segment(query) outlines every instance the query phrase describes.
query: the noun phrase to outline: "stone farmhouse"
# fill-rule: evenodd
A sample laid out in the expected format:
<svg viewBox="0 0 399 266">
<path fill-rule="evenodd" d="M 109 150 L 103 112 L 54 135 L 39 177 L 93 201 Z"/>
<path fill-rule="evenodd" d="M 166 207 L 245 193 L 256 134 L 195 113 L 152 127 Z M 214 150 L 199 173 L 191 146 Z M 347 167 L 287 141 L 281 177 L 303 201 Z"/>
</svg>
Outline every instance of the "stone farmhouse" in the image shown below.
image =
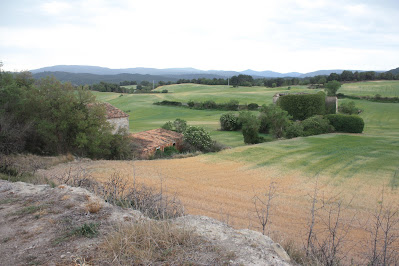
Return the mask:
<svg viewBox="0 0 399 266">
<path fill-rule="evenodd" d="M 164 148 L 171 146 L 175 146 L 179 150 L 181 149 L 183 141 L 183 134 L 176 132 L 160 128 L 147 131 L 135 133 L 130 135 L 134 140 L 134 141 L 139 147 L 139 156 L 143 159 L 147 159 L 156 153 L 157 149 L 158 150 L 164 151 Z"/>
<path fill-rule="evenodd" d="M 123 128 L 129 131 L 129 115 L 124 112 L 123 111 L 108 103 L 104 102 L 100 103 L 96 103 L 94 104 L 99 104 L 105 107 L 106 113 L 106 118 L 107 120 L 113 127 L 112 133 L 115 134 L 119 129 L 123 129 Z M 88 107 L 93 106 L 93 104 L 88 104 Z"/>
</svg>

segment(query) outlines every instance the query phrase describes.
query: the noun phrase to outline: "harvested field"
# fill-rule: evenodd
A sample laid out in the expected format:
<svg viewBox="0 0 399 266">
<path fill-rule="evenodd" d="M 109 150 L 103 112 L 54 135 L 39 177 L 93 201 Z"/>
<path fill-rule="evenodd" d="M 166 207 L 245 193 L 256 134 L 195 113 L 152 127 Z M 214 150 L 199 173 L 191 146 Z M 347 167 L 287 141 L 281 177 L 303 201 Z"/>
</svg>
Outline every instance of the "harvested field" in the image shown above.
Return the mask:
<svg viewBox="0 0 399 266">
<path fill-rule="evenodd" d="M 320 188 L 319 194 L 326 199 L 337 195 L 347 203 L 351 202 L 344 214 L 344 221 L 349 221 L 356 215 L 356 223 L 352 223 L 349 239 L 354 240 L 347 243 L 348 247 L 355 245 L 352 249 L 359 253 L 362 249 L 368 233 L 362 229 L 366 224 L 371 212 L 376 205 L 385 179 L 380 180 L 363 178 L 356 176 L 344 181 L 344 186 L 339 185 L 330 177 L 305 176 L 301 172 L 273 167 L 252 169 L 248 166 L 237 162 L 225 161 L 212 162 L 212 156 L 200 156 L 182 159 L 145 161 L 88 161 L 63 164 L 49 170 L 44 170 L 40 172 L 48 176 L 64 173 L 70 169 L 86 169 L 94 179 L 105 182 L 110 175 L 117 172 L 129 179 L 131 185 L 135 174 L 136 182 L 143 183 L 160 189 L 162 183 L 163 190 L 170 194 L 176 193 L 183 203 L 187 212 L 191 214 L 204 215 L 218 219 L 227 223 L 236 228 L 246 228 L 261 230 L 260 224 L 256 219 L 253 202 L 254 195 L 267 192 L 268 185 L 272 182 L 276 183 L 277 190 L 271 213 L 271 225 L 267 227 L 268 234 L 277 241 L 284 241 L 284 239 L 294 239 L 301 245 L 306 233 L 306 225 L 310 218 L 310 197 L 318 180 Z M 387 189 L 385 197 L 385 201 L 398 199 L 398 191 Z"/>
</svg>

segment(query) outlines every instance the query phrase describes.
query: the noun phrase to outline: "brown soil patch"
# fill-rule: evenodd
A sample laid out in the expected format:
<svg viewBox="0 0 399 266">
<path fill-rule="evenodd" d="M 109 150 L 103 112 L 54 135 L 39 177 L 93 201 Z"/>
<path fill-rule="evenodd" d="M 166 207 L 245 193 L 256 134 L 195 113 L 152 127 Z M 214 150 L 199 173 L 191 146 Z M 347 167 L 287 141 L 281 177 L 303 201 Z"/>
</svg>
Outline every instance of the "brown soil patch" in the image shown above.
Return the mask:
<svg viewBox="0 0 399 266">
<path fill-rule="evenodd" d="M 301 245 L 306 234 L 306 225 L 310 218 L 310 196 L 314 191 L 316 177 L 306 177 L 301 173 L 282 169 L 264 168 L 252 169 L 240 163 L 225 161 L 214 163 L 208 157 L 201 156 L 188 158 L 169 160 L 137 161 L 103 161 L 77 162 L 60 165 L 52 169 L 41 172 L 49 176 L 66 172 L 69 168 L 81 167 L 90 172 L 94 179 L 103 182 L 114 172 L 118 172 L 128 178 L 132 184 L 134 172 L 136 182 L 143 183 L 158 188 L 162 186 L 165 193 L 176 193 L 184 205 L 186 210 L 189 214 L 204 215 L 218 219 L 231 225 L 236 228 L 247 228 L 255 230 L 261 230 L 254 212 L 253 198 L 255 194 L 259 195 L 266 192 L 270 182 L 276 182 L 278 196 L 274 199 L 271 217 L 271 224 L 267 230 L 269 235 L 280 238 L 275 240 L 294 239 Z M 335 180 L 329 177 L 319 177 L 320 194 L 326 199 L 336 195 L 350 204 L 343 217 L 348 222 L 355 214 L 357 223 L 352 223 L 352 232 L 348 238 L 352 239 L 350 249 L 357 253 L 363 249 L 363 244 L 368 235 L 366 231 L 362 229 L 370 216 L 370 211 L 377 205 L 382 185 L 371 179 L 367 181 L 358 177 L 345 180 Z M 399 200 L 399 193 L 395 190 L 386 189 L 385 201 Z"/>
</svg>

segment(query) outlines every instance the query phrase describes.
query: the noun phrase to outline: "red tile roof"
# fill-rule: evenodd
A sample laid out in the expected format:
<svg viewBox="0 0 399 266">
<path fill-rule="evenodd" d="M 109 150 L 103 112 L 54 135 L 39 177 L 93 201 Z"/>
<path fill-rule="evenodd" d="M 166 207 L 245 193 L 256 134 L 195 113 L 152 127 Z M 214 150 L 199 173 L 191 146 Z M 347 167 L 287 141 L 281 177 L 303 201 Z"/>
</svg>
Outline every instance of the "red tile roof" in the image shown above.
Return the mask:
<svg viewBox="0 0 399 266">
<path fill-rule="evenodd" d="M 106 102 L 102 102 L 100 103 L 88 104 L 87 106 L 89 107 L 94 105 L 95 104 L 99 104 L 104 106 L 106 110 L 106 117 L 107 119 L 120 118 L 128 117 L 129 115 L 112 105 Z"/>
<path fill-rule="evenodd" d="M 135 133 L 130 135 L 133 139 L 141 145 L 144 151 L 152 150 L 161 147 L 175 143 L 182 140 L 183 138 L 183 134 L 177 132 L 164 129 L 160 128 L 156 129 L 155 129 L 147 131 Z"/>
</svg>

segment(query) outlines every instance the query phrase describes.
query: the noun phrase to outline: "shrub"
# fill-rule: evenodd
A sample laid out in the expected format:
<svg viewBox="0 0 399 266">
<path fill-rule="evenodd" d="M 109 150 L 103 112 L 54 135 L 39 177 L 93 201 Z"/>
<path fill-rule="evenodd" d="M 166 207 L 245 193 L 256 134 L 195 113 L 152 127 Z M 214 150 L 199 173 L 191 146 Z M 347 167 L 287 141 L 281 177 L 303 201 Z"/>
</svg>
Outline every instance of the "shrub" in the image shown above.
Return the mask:
<svg viewBox="0 0 399 266">
<path fill-rule="evenodd" d="M 168 91 L 169 90 L 165 89 L 160 92 L 162 93 L 168 93 Z"/>
<path fill-rule="evenodd" d="M 260 106 L 256 103 L 250 103 L 250 105 L 249 103 L 247 107 L 248 109 L 249 110 L 257 110 L 259 107 Z"/>
<path fill-rule="evenodd" d="M 232 131 L 239 130 L 241 127 L 241 125 L 237 116 L 233 113 L 227 113 L 221 115 L 220 120 L 221 130 L 226 131 Z"/>
<path fill-rule="evenodd" d="M 161 128 L 168 130 L 169 130 L 173 131 L 174 129 L 174 124 L 170 121 L 169 121 L 165 123 Z"/>
<path fill-rule="evenodd" d="M 335 130 L 340 132 L 355 133 L 362 133 L 362 132 L 364 128 L 364 122 L 362 118 L 356 115 L 333 114 L 332 114 L 331 115 L 327 115 L 326 117 L 330 122 L 332 126 L 334 126 Z"/>
<path fill-rule="evenodd" d="M 328 96 L 335 96 L 337 91 L 341 86 L 341 83 L 335 80 L 334 80 L 327 82 L 325 85 L 325 91 L 326 91 Z"/>
<path fill-rule="evenodd" d="M 217 109 L 218 105 L 212 100 L 208 100 L 204 102 L 201 105 L 202 108 L 205 109 Z"/>
<path fill-rule="evenodd" d="M 186 121 L 179 118 L 178 118 L 173 122 L 169 121 L 165 123 L 162 127 L 164 129 L 174 131 L 181 133 L 182 133 L 186 130 L 187 126 L 187 122 Z"/>
<path fill-rule="evenodd" d="M 318 135 L 321 134 L 329 133 L 334 131 L 334 127 L 330 124 L 328 119 L 322 117 L 322 116 L 317 115 L 312 117 L 305 119 L 302 123 L 304 131 L 304 136 Z"/>
<path fill-rule="evenodd" d="M 276 138 L 282 138 L 285 132 L 285 128 L 289 125 L 290 121 L 290 117 L 287 111 L 282 110 L 280 107 L 273 104 L 268 105 L 270 106 L 263 105 L 260 111 L 261 112 L 259 117 L 260 119 L 260 132 L 265 133 L 270 133 Z"/>
<path fill-rule="evenodd" d="M 173 101 L 164 100 L 160 102 L 156 102 L 153 104 L 157 105 L 161 105 L 176 106 L 181 106 L 182 104 L 181 102 Z"/>
<path fill-rule="evenodd" d="M 289 139 L 302 136 L 304 135 L 304 129 L 302 123 L 298 121 L 291 123 L 290 125 L 286 127 L 286 131 L 285 132 L 286 138 L 290 138 Z"/>
<path fill-rule="evenodd" d="M 236 100 L 230 100 L 228 103 L 224 104 L 224 109 L 232 111 L 234 111 L 238 110 L 239 104 L 240 103 Z"/>
<path fill-rule="evenodd" d="M 258 133 L 259 133 L 260 122 L 259 121 L 256 117 L 255 115 L 250 112 L 246 111 L 242 112 L 240 112 L 239 119 L 239 121 L 242 125 L 242 133 L 244 138 L 244 142 L 247 144 L 255 144 L 261 142 L 261 140 Z"/>
<path fill-rule="evenodd" d="M 357 114 L 359 110 L 360 109 L 356 108 L 354 100 L 349 102 L 345 102 L 340 104 L 338 108 L 339 112 L 345 114 L 351 115 L 352 114 Z"/>
<path fill-rule="evenodd" d="M 182 133 L 186 130 L 187 126 L 187 122 L 185 120 L 178 118 L 174 121 L 173 126 L 174 124 L 174 131 L 181 133 Z"/>
<path fill-rule="evenodd" d="M 319 92 L 315 94 L 309 94 L 287 95 L 281 96 L 277 102 L 277 103 L 282 109 L 286 111 L 292 116 L 294 120 L 303 120 L 312 116 L 317 115 L 325 115 L 325 100 L 326 96 L 323 92 Z"/>
<path fill-rule="evenodd" d="M 191 126 L 186 129 L 187 130 L 183 133 L 184 135 L 184 141 L 186 142 L 194 148 L 201 151 L 205 152 L 209 151 L 212 145 L 212 140 L 209 134 L 204 128 L 196 126 Z"/>
<path fill-rule="evenodd" d="M 195 106 L 195 102 L 191 100 L 190 99 L 187 103 L 187 105 L 191 108 Z"/>
</svg>

